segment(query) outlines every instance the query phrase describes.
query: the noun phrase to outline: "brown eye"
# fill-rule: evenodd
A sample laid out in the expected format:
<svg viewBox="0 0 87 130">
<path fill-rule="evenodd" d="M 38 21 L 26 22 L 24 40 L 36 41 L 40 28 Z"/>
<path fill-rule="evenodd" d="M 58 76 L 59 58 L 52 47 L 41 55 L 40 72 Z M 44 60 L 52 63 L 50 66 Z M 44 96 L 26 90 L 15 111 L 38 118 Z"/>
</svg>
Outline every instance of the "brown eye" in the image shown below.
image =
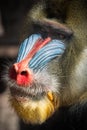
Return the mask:
<svg viewBox="0 0 87 130">
<path fill-rule="evenodd" d="M 59 35 L 59 39 L 62 40 L 66 38 L 64 35 L 60 34 Z"/>
</svg>

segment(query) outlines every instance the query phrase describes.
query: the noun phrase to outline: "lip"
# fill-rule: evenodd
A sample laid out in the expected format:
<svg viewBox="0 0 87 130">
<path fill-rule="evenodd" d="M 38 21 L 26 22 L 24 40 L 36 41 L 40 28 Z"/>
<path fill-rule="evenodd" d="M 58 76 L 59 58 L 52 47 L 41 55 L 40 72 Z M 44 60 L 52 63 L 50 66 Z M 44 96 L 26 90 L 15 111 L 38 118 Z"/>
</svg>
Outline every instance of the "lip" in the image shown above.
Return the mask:
<svg viewBox="0 0 87 130">
<path fill-rule="evenodd" d="M 24 97 L 28 96 L 28 94 L 24 92 L 24 91 L 19 88 L 11 87 L 13 88 L 10 88 L 11 95 L 14 96 L 20 97 Z"/>
<path fill-rule="evenodd" d="M 23 97 L 22 97 L 15 95 L 14 98 L 16 101 L 21 102 L 25 102 L 29 101 L 29 98 Z"/>
<path fill-rule="evenodd" d="M 15 98 L 17 101 L 22 101 L 20 102 L 25 101 L 29 101 L 31 99 L 37 100 L 41 99 L 45 94 L 46 96 L 46 92 L 45 91 L 41 93 L 37 92 L 39 93 L 35 94 L 33 92 L 33 94 L 23 90 L 23 89 L 18 88 L 16 87 L 12 87 L 11 89 L 10 87 L 11 96 Z"/>
<path fill-rule="evenodd" d="M 25 97 L 25 93 L 20 90 L 16 88 L 10 88 L 10 90 L 12 98 L 13 98 L 18 102 L 22 102 L 20 103 L 28 101 L 29 99 L 26 95 Z"/>
<path fill-rule="evenodd" d="M 10 91 L 11 89 L 11 94 L 14 99 L 18 102 L 22 103 L 26 102 L 25 103 L 30 101 L 31 100 L 41 100 L 41 98 L 44 98 L 42 97 L 47 96 L 50 101 L 53 102 L 54 101 L 54 97 L 53 92 L 49 91 L 46 93 L 46 92 L 38 94 L 39 95 L 31 95 L 28 93 L 21 90 L 17 88 L 11 88 Z"/>
</svg>

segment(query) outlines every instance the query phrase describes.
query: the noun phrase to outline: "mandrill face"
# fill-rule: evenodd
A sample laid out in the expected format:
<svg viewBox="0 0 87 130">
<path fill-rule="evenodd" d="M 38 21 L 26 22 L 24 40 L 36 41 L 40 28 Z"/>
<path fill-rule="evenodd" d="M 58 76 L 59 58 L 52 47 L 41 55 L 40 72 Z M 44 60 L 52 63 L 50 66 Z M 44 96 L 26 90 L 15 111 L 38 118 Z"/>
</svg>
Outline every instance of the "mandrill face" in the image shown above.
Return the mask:
<svg viewBox="0 0 87 130">
<path fill-rule="evenodd" d="M 55 66 L 57 69 L 58 64 L 59 63 L 57 63 L 61 56 L 64 52 L 65 48 L 65 44 L 62 42 L 58 40 L 52 39 L 50 37 L 43 39 L 40 34 L 33 34 L 23 41 L 20 47 L 16 63 L 15 63 L 9 68 L 8 73 L 7 83 L 10 88 L 11 96 L 11 103 L 14 108 L 20 117 L 25 121 L 32 124 L 41 123 L 43 122 L 51 116 L 58 107 L 59 105 L 59 96 L 58 98 L 59 92 L 59 83 L 57 78 L 56 77 L 55 71 L 58 71 L 49 64 L 51 64 Z M 51 71 L 53 72 L 55 73 L 51 73 Z M 57 62 L 55 60 L 56 58 Z"/>
</svg>

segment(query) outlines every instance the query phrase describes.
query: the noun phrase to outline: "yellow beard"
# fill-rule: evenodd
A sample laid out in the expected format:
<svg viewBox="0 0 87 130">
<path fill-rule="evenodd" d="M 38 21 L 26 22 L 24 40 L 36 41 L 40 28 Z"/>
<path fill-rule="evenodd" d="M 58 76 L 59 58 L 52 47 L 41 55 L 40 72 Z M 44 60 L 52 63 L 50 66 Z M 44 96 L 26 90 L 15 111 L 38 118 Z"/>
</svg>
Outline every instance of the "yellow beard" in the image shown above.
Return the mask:
<svg viewBox="0 0 87 130">
<path fill-rule="evenodd" d="M 23 102 L 23 101 L 21 102 L 20 100 L 20 102 L 14 98 L 11 99 L 12 106 L 13 106 L 20 118 L 21 117 L 25 122 L 33 124 L 40 124 L 42 123 L 52 115 L 58 106 L 58 104 L 59 102 L 55 100 L 51 101 L 48 96 L 44 96 L 46 97 L 43 97 L 43 99 L 36 101 L 38 100 L 31 100 L 31 99 L 27 101 L 27 100 Z"/>
</svg>

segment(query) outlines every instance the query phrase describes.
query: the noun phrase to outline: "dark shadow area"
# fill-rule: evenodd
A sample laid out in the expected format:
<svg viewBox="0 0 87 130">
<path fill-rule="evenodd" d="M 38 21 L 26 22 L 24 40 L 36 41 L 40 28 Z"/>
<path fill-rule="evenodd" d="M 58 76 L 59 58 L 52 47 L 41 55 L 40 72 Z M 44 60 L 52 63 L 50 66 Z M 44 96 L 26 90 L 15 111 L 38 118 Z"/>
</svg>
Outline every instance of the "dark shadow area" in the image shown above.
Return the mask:
<svg viewBox="0 0 87 130">
<path fill-rule="evenodd" d="M 19 36 L 19 35 L 21 31 L 22 23 L 24 20 L 27 13 L 32 6 L 35 2 L 35 0 L 14 0 L 10 1 L 12 0 L 6 0 L 8 1 L 3 0 L 3 1 L 1 0 L 0 5 L 0 11 L 1 19 L 1 23 L 3 27 L 4 31 L 3 35 L 1 35 L 0 40 L 0 45 L 11 45 L 15 44 L 16 45 L 18 44 Z"/>
<path fill-rule="evenodd" d="M 0 3 L 0 130 L 18 130 L 22 129 L 20 127 L 18 118 L 12 109 L 9 103 L 8 93 L 8 89 L 4 82 L 3 82 L 2 78 L 2 74 L 5 73 L 6 66 L 8 66 L 15 58 L 17 54 L 19 43 L 19 39 L 21 31 L 22 31 L 23 23 L 28 12 L 32 7 L 32 5 L 38 0 L 1 0 Z"/>
</svg>

